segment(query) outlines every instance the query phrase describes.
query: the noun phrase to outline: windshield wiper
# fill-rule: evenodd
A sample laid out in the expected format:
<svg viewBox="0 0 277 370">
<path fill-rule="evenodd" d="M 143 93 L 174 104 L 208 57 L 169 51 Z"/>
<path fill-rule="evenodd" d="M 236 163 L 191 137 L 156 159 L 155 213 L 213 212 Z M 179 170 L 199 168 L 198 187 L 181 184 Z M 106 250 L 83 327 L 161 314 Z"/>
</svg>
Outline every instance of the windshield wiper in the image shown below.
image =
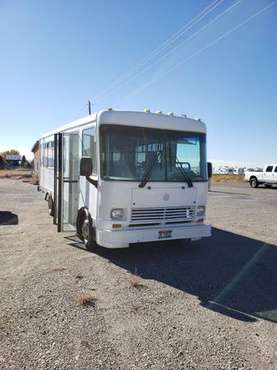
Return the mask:
<svg viewBox="0 0 277 370">
<path fill-rule="evenodd" d="M 188 185 L 188 187 L 193 187 L 193 183 L 191 178 L 190 177 L 183 168 L 181 162 L 177 159 L 179 158 L 176 158 L 177 168 L 187 183 Z"/>
<path fill-rule="evenodd" d="M 150 179 L 152 172 L 155 166 L 156 164 L 157 166 L 160 156 L 161 152 L 153 152 L 152 157 L 141 181 L 138 186 L 141 188 L 143 188 L 147 183 Z"/>
<path fill-rule="evenodd" d="M 141 181 L 138 186 L 141 188 L 143 188 L 147 183 L 150 179 L 152 172 L 154 168 L 159 162 L 161 152 L 154 152 L 152 157 Z M 176 157 L 177 168 L 187 183 L 189 188 L 193 187 L 193 183 L 192 180 L 188 174 L 184 170 L 180 161 Z"/>
</svg>

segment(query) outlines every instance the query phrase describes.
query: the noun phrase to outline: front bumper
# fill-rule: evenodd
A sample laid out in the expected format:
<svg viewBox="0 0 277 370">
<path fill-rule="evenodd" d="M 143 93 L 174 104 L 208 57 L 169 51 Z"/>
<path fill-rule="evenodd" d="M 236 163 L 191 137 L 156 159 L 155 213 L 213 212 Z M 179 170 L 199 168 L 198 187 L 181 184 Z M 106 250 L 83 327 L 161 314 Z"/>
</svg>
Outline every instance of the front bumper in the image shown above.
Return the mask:
<svg viewBox="0 0 277 370">
<path fill-rule="evenodd" d="M 155 241 L 166 240 L 185 239 L 189 239 L 207 237 L 211 236 L 211 225 L 205 224 L 194 224 L 190 225 L 178 225 L 154 226 L 150 228 L 140 227 L 142 228 L 126 228 L 118 230 L 109 230 L 105 229 L 96 231 L 97 243 L 103 247 L 112 248 L 124 248 L 128 247 L 130 243 L 139 243 Z M 171 237 L 160 239 L 159 234 L 160 230 L 171 230 Z"/>
</svg>

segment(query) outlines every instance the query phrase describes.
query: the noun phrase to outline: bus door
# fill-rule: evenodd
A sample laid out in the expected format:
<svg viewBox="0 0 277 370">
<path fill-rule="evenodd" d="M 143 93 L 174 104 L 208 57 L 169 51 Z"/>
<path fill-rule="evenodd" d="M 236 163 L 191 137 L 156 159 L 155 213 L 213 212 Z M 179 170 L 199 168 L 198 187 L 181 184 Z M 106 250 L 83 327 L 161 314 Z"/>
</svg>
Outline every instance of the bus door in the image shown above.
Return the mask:
<svg viewBox="0 0 277 370">
<path fill-rule="evenodd" d="M 75 230 L 76 226 L 76 221 L 78 209 L 79 195 L 79 134 L 76 132 L 70 133 L 60 133 L 55 135 L 55 175 L 55 189 L 54 193 L 55 197 L 54 201 L 56 206 L 54 221 L 57 225 L 58 232 L 70 230 Z"/>
</svg>

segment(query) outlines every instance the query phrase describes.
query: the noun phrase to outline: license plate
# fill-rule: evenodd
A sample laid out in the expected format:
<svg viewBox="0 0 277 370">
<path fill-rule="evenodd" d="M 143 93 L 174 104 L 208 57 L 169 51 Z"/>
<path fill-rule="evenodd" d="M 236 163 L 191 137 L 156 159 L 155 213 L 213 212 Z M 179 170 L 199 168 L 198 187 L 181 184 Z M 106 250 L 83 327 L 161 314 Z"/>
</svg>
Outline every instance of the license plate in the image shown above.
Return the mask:
<svg viewBox="0 0 277 370">
<path fill-rule="evenodd" d="M 171 238 L 172 236 L 172 230 L 162 230 L 158 232 L 159 234 L 159 239 Z"/>
</svg>

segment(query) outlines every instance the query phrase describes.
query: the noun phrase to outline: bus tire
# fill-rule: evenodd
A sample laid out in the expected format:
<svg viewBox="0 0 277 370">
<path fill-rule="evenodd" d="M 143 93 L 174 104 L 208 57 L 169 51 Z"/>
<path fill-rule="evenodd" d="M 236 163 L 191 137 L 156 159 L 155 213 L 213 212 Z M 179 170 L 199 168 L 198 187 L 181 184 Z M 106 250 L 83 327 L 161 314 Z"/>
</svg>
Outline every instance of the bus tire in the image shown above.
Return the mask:
<svg viewBox="0 0 277 370">
<path fill-rule="evenodd" d="M 93 225 L 92 219 L 87 208 L 83 208 L 78 212 L 77 223 L 77 233 L 78 237 L 82 240 L 87 250 L 91 251 L 95 249 L 97 245 L 96 242 L 95 229 Z"/>
<path fill-rule="evenodd" d="M 49 195 L 48 198 L 48 212 L 51 217 L 55 216 L 54 215 L 55 210 L 54 203 L 53 199 L 51 195 Z"/>
<path fill-rule="evenodd" d="M 256 177 L 251 177 L 249 181 L 251 187 L 253 188 L 257 188 L 258 186 L 258 182 Z"/>
</svg>

